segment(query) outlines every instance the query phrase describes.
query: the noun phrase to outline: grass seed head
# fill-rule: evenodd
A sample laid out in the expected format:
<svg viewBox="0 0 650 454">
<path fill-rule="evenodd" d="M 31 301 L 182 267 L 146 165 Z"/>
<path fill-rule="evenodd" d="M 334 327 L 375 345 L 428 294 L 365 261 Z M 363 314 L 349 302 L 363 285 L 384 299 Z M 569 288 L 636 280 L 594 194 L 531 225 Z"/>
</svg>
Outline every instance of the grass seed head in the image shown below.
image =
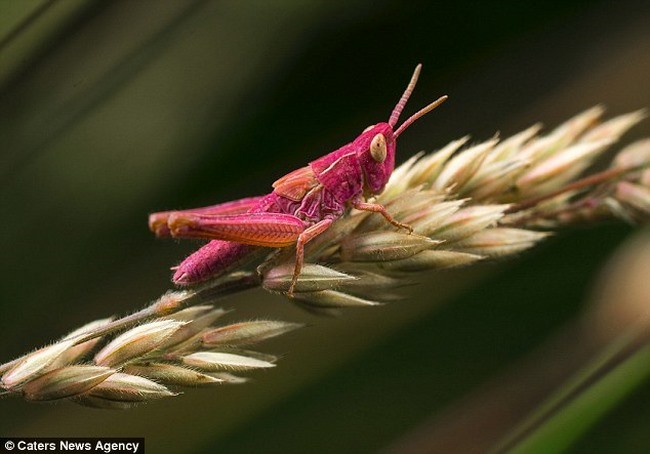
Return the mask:
<svg viewBox="0 0 650 454">
<path fill-rule="evenodd" d="M 40 401 L 47 401 L 60 399 L 70 397 L 81 394 L 95 387 L 112 375 L 118 371 L 108 367 L 85 365 L 75 365 L 52 370 L 27 383 L 22 390 L 24 396 L 27 400 Z"/>
<path fill-rule="evenodd" d="M 48 366 L 59 356 L 75 344 L 74 340 L 70 339 L 66 339 L 38 350 L 22 358 L 17 365 L 4 374 L 1 379 L 3 387 L 7 389 L 12 389 L 17 387 L 27 381 L 35 378 L 45 371 Z"/>
<path fill-rule="evenodd" d="M 227 370 L 240 371 L 252 369 L 269 368 L 275 367 L 275 364 L 268 361 L 241 355 L 231 353 L 219 352 L 203 351 L 190 354 L 182 357 L 182 362 L 189 366 L 195 367 L 201 370 L 210 372 Z"/>
<path fill-rule="evenodd" d="M 118 336 L 101 350 L 97 354 L 94 360 L 97 365 L 108 366 L 116 366 L 155 350 L 167 339 L 186 323 L 173 320 L 159 320 L 142 325 L 132 329 Z"/>
<path fill-rule="evenodd" d="M 156 362 L 146 362 L 144 363 L 131 363 L 125 366 L 123 370 L 126 374 L 141 376 L 162 384 L 169 386 L 191 387 L 208 386 L 225 383 L 223 379 L 189 368 L 173 364 Z"/>
<path fill-rule="evenodd" d="M 256 321 L 243 322 L 216 328 L 202 334 L 202 342 L 205 347 L 211 347 L 229 345 L 246 345 L 260 342 L 283 334 L 304 326 L 301 324 L 270 320 L 254 320 Z"/>
<path fill-rule="evenodd" d="M 96 386 L 92 388 L 83 395 L 112 401 L 131 402 L 144 402 L 157 399 L 176 396 L 178 393 L 173 392 L 165 386 L 144 377 L 117 372 L 111 375 Z"/>
</svg>

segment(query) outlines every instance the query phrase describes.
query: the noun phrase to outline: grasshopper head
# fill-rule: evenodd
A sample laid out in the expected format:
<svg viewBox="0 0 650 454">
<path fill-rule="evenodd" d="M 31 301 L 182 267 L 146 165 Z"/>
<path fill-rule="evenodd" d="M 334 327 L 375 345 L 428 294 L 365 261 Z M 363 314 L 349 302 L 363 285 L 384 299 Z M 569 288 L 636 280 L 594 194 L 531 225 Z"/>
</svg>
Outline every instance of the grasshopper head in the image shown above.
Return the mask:
<svg viewBox="0 0 650 454">
<path fill-rule="evenodd" d="M 357 144 L 357 156 L 363 172 L 364 182 L 364 192 L 374 195 L 382 192 L 394 169 L 396 144 L 393 129 L 388 123 L 380 123 L 366 129 L 356 140 Z"/>
<path fill-rule="evenodd" d="M 395 163 L 396 138 L 415 121 L 438 106 L 447 99 L 446 94 L 414 114 L 402 123 L 398 128 L 394 129 L 405 106 L 417 82 L 422 64 L 418 64 L 406 89 L 399 101 L 393 110 L 387 123 L 380 123 L 366 128 L 355 141 L 355 146 L 358 151 L 357 155 L 364 175 L 364 192 L 371 194 L 378 194 L 382 192 L 394 169 Z"/>
</svg>

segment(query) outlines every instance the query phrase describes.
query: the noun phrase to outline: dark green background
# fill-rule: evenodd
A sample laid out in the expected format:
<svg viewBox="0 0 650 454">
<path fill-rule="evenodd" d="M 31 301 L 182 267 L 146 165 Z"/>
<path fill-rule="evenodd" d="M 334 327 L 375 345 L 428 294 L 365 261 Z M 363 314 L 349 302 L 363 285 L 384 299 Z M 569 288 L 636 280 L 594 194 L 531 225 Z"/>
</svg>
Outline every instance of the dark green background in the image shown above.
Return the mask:
<svg viewBox="0 0 650 454">
<path fill-rule="evenodd" d="M 333 2 L 276 1 L 5 1 L 0 3 L 0 232 L 0 359 L 6 360 L 45 343 L 90 320 L 137 309 L 169 288 L 169 268 L 196 245 L 154 240 L 146 229 L 146 214 L 156 210 L 196 206 L 267 192 L 273 179 L 350 140 L 369 124 L 386 120 L 418 61 L 424 64 L 421 80 L 406 110 L 409 114 L 445 92 L 451 99 L 400 137 L 398 162 L 423 149 L 429 152 L 469 132 L 478 141 L 500 131 L 504 137 L 540 120 L 551 127 L 593 104 L 604 103 L 613 115 L 650 105 L 650 4 L 641 1 L 433 2 L 365 1 Z M 31 405 L 17 399 L 0 401 L 0 434 L 33 436 L 145 436 L 149 452 L 369 452 L 392 446 L 401 451 L 419 426 L 439 452 L 481 450 L 503 431 L 499 412 L 486 411 L 481 424 L 469 418 L 472 396 L 493 396 L 498 409 L 501 396 L 520 396 L 510 415 L 524 414 L 543 395 L 542 388 L 495 389 L 531 358 L 544 357 L 534 375 L 549 386 L 588 357 L 588 342 L 575 330 L 602 265 L 633 230 L 627 226 L 611 225 L 563 233 L 517 261 L 428 278 L 408 299 L 381 308 L 351 311 L 340 319 L 317 319 L 262 291 L 226 300 L 223 306 L 238 309 L 228 319 L 267 317 L 309 322 L 310 328 L 269 343 L 267 350 L 285 355 L 275 370 L 255 375 L 255 382 L 244 386 L 193 391 L 125 413 L 99 412 L 67 404 Z M 649 450 L 647 386 L 577 445 L 576 452 L 641 452 Z M 624 139 L 648 135 L 647 121 Z"/>
</svg>

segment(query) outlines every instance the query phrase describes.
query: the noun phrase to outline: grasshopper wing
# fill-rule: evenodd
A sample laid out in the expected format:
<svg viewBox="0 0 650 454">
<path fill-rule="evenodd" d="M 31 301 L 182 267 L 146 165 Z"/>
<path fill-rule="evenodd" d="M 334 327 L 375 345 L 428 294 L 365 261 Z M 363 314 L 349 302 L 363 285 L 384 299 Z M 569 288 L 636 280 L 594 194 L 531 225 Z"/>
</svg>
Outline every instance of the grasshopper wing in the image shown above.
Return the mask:
<svg viewBox="0 0 650 454">
<path fill-rule="evenodd" d="M 289 173 L 273 183 L 274 192 L 277 194 L 294 201 L 301 201 L 307 192 L 319 184 L 315 174 L 310 166 L 306 166 Z"/>
</svg>

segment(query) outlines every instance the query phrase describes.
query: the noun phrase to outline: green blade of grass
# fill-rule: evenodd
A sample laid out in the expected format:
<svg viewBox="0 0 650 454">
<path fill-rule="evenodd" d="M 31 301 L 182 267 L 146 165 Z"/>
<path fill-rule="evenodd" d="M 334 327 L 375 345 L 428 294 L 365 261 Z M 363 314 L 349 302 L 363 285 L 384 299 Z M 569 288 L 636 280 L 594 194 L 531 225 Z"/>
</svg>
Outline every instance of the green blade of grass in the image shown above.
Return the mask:
<svg viewBox="0 0 650 454">
<path fill-rule="evenodd" d="M 595 358 L 577 372 L 560 388 L 538 406 L 520 423 L 507 433 L 493 449 L 491 453 L 497 453 L 504 452 L 510 449 L 551 416 L 575 395 L 579 393 L 580 389 L 585 387 L 587 383 L 609 364 L 622 354 L 632 343 L 639 333 L 635 330 L 620 337 L 611 343 Z"/>
<path fill-rule="evenodd" d="M 520 454 L 538 452 L 561 452 L 566 449 L 609 411 L 650 377 L 650 345 L 645 345 L 625 360 L 609 371 L 557 410 L 546 421 L 542 420 L 537 428 L 517 442 L 512 447 L 502 444 L 498 451 L 505 448 L 510 452 Z M 558 402 L 558 396 L 554 396 L 550 401 Z M 566 395 L 568 390 L 563 389 L 559 394 Z M 593 372 L 592 365 L 587 368 Z M 582 371 L 579 376 L 584 377 Z M 601 359 L 598 363 L 603 364 Z"/>
</svg>

